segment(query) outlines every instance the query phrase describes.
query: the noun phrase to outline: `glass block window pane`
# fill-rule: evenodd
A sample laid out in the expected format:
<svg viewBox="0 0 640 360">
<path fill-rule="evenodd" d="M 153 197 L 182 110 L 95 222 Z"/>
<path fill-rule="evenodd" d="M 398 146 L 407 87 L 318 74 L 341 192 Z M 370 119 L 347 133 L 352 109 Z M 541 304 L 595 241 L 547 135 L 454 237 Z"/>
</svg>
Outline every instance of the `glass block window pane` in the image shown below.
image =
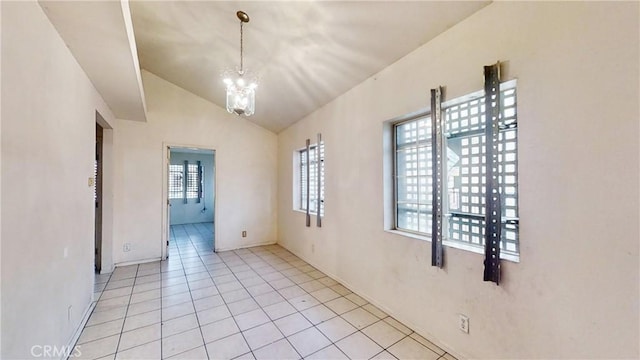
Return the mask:
<svg viewBox="0 0 640 360">
<path fill-rule="evenodd" d="M 187 188 L 186 194 L 188 199 L 195 199 L 199 197 L 198 190 L 198 186 L 201 181 L 201 178 L 199 173 L 197 164 L 188 164 Z"/>
<path fill-rule="evenodd" d="M 485 97 L 479 97 L 444 108 L 444 114 L 446 134 L 447 174 L 447 204 L 449 213 L 448 226 L 448 240 L 480 247 L 484 247 L 484 234 L 486 169 L 485 158 L 486 150 L 483 119 Z M 517 176 L 517 133 L 516 88 L 501 89 L 502 110 L 500 121 L 500 129 L 498 147 L 498 166 L 501 198 L 503 226 L 501 244 L 501 251 L 514 254 L 519 253 L 518 239 Z"/>
<path fill-rule="evenodd" d="M 396 228 L 421 233 L 430 231 L 432 224 L 432 168 L 431 119 L 429 115 L 394 125 L 395 147 L 395 194 Z"/>
</svg>

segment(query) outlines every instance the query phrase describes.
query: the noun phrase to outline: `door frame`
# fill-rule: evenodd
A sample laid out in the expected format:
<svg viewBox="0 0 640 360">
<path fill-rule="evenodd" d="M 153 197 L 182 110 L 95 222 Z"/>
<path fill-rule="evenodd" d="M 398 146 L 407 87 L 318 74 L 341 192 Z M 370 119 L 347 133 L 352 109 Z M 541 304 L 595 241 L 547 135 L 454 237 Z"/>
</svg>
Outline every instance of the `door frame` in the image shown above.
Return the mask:
<svg viewBox="0 0 640 360">
<path fill-rule="evenodd" d="M 100 273 L 102 266 L 102 240 L 103 200 L 103 191 L 102 187 L 103 181 L 103 165 L 103 138 L 104 128 L 96 121 L 96 132 L 95 137 L 96 141 L 95 150 L 95 174 L 94 185 L 95 189 L 94 210 L 95 215 L 94 218 L 94 263 L 95 271 Z"/>
<path fill-rule="evenodd" d="M 213 161 L 214 165 L 213 174 L 213 190 L 214 188 L 213 205 L 214 217 L 213 221 L 214 243 L 214 251 L 217 251 L 217 241 L 215 241 L 217 222 L 218 224 L 217 197 L 218 193 L 217 189 L 218 185 L 217 178 L 218 166 L 217 164 L 218 152 L 214 146 L 208 145 L 189 144 L 168 142 L 163 142 L 162 149 L 162 198 L 161 245 L 161 256 L 163 260 L 167 259 L 168 253 L 168 241 L 170 237 L 168 232 L 170 220 L 167 215 L 169 210 L 169 200 L 168 187 L 169 179 L 168 177 L 170 157 L 170 148 L 188 148 L 213 151 Z"/>
<path fill-rule="evenodd" d="M 101 254 L 101 274 L 109 273 L 113 271 L 113 244 L 114 202 L 114 150 L 114 134 L 113 127 L 104 118 L 97 109 L 95 112 L 95 123 L 102 127 L 102 186 L 102 209 Z M 95 211 L 95 203 L 93 207 Z"/>
</svg>

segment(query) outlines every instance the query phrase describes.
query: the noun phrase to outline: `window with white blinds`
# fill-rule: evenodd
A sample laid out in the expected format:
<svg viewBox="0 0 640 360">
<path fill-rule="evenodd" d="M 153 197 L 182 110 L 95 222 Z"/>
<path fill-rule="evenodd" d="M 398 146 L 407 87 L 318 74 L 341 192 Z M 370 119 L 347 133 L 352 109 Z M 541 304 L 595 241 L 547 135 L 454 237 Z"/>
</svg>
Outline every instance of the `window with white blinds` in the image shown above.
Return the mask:
<svg viewBox="0 0 640 360">
<path fill-rule="evenodd" d="M 309 147 L 309 155 L 306 149 L 300 150 L 298 154 L 298 160 L 299 187 L 298 191 L 299 197 L 299 210 L 307 211 L 307 197 L 309 197 L 309 212 L 316 214 L 319 206 L 321 216 L 324 215 L 324 142 L 320 142 L 320 146 L 314 144 Z M 318 181 L 320 181 L 320 197 L 319 199 L 317 191 Z M 309 177 L 307 180 L 307 163 L 309 163 Z M 318 162 L 320 162 L 320 172 L 318 175 Z M 309 189 L 309 195 L 307 192 L 308 187 Z M 309 181 L 309 187 L 307 184 Z"/>
</svg>

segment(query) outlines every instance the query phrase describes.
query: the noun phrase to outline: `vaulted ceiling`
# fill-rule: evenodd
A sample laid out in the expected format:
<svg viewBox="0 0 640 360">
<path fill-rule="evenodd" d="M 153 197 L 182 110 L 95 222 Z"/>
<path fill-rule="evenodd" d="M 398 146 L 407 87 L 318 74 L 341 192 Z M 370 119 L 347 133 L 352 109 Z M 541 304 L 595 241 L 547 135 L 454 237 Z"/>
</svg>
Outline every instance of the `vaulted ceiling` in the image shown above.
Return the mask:
<svg viewBox="0 0 640 360">
<path fill-rule="evenodd" d="M 244 27 L 244 41 L 245 67 L 257 74 L 260 78 L 256 101 L 256 114 L 248 119 L 259 125 L 277 133 L 386 67 L 488 4 L 488 2 L 374 1 L 221 1 L 195 2 L 173 1 L 131 1 L 130 5 L 140 64 L 145 69 L 187 90 L 220 106 L 225 107 L 225 90 L 220 74 L 226 69 L 233 69 L 239 65 L 239 21 L 235 15 L 237 10 L 244 10 L 252 19 Z"/>
</svg>

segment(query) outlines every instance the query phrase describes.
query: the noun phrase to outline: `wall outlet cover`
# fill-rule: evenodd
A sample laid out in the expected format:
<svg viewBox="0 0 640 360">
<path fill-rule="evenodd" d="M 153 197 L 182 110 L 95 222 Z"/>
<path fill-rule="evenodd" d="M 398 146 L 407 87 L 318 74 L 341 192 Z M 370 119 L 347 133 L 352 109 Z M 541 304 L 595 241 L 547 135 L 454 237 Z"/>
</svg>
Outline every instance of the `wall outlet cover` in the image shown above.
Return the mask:
<svg viewBox="0 0 640 360">
<path fill-rule="evenodd" d="M 459 314 L 459 328 L 462 332 L 467 333 L 469 333 L 469 318 L 466 316 L 462 314 Z"/>
</svg>

